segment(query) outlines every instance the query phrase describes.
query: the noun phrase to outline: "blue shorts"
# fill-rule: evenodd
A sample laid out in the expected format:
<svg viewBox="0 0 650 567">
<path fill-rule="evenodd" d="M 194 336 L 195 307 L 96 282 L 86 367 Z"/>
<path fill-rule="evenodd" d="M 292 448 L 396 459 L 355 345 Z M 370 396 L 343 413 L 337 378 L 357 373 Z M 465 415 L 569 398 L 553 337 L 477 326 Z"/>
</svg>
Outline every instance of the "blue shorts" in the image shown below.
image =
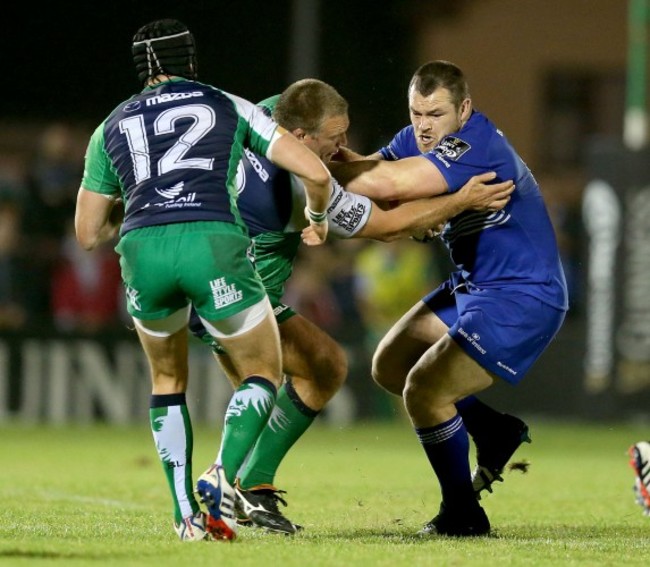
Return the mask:
<svg viewBox="0 0 650 567">
<path fill-rule="evenodd" d="M 453 291 L 451 281 L 446 281 L 422 300 L 449 328 L 448 333 L 462 349 L 482 367 L 512 384 L 519 382 L 556 335 L 564 320 L 566 312 L 544 303 L 535 297 L 514 290 L 500 289 L 487 290 L 463 286 Z"/>
</svg>

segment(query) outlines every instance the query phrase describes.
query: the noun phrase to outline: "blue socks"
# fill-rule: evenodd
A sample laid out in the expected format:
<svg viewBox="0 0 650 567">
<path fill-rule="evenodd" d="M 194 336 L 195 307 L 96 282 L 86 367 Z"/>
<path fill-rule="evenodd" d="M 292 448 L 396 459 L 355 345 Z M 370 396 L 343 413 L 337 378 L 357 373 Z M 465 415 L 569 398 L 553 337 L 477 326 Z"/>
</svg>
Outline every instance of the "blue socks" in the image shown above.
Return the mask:
<svg viewBox="0 0 650 567">
<path fill-rule="evenodd" d="M 451 419 L 438 425 L 431 427 L 415 429 L 416 434 L 439 481 L 443 500 L 447 508 L 460 509 L 469 506 L 473 508 L 478 506 L 471 483 L 471 473 L 469 463 L 469 437 L 461 416 L 457 415 Z"/>
</svg>

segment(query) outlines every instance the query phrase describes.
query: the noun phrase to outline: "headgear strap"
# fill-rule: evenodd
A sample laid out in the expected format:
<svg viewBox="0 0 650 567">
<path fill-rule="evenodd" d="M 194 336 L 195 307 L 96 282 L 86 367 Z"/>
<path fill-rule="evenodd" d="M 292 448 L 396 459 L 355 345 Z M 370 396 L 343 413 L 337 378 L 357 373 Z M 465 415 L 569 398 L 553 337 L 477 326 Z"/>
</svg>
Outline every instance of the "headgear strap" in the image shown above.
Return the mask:
<svg viewBox="0 0 650 567">
<path fill-rule="evenodd" d="M 196 79 L 196 66 L 194 38 L 188 30 L 179 33 L 160 37 L 134 41 L 132 45 L 132 51 L 139 80 L 144 82 L 149 78 L 160 74 L 175 75 Z"/>
</svg>

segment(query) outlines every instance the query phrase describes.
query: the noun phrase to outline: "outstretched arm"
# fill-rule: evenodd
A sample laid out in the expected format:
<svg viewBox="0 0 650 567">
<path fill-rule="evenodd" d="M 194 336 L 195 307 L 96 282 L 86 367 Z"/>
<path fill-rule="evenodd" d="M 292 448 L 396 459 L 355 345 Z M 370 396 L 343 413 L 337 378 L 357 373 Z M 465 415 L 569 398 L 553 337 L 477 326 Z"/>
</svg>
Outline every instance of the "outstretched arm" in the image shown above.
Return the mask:
<svg viewBox="0 0 650 567">
<path fill-rule="evenodd" d="M 359 237 L 387 241 L 413 236 L 420 238 L 434 228 L 446 222 L 451 218 L 466 210 L 499 210 L 507 204 L 515 187 L 512 181 L 507 181 L 497 184 L 486 185 L 497 176 L 493 171 L 472 177 L 458 192 L 435 197 L 408 202 L 388 211 L 383 210 L 373 203 L 371 212 L 367 222 L 353 237 Z M 303 239 L 307 245 L 316 244 L 309 228 L 303 231 Z"/>
<path fill-rule="evenodd" d="M 413 236 L 419 237 L 433 228 L 445 223 L 451 218 L 466 210 L 499 210 L 506 205 L 515 187 L 512 181 L 507 181 L 497 184 L 485 185 L 496 177 L 496 173 L 490 172 L 473 177 L 457 192 L 436 197 L 407 202 L 387 211 L 374 207 L 367 223 L 355 236 L 387 241 Z"/>
<path fill-rule="evenodd" d="M 447 182 L 436 166 L 424 157 L 418 156 L 395 161 L 375 160 L 361 160 L 343 163 L 330 163 L 330 169 L 335 178 L 348 190 L 356 193 L 365 195 L 377 201 L 411 200 L 439 195 L 445 192 L 448 187 Z"/>
</svg>

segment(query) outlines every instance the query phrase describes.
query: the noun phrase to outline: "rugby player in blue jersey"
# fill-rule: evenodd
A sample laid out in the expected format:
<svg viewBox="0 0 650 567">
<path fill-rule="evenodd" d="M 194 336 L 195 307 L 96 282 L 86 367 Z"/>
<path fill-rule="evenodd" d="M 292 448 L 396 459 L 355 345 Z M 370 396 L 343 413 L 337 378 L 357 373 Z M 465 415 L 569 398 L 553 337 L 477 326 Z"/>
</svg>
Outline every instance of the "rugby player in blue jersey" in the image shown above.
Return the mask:
<svg viewBox="0 0 650 567">
<path fill-rule="evenodd" d="M 143 91 L 118 105 L 92 134 L 86 154 L 84 175 L 78 195 L 75 222 L 77 239 L 88 250 L 120 233 L 118 247 L 128 306 L 139 338 L 150 365 L 152 380 L 150 419 L 154 439 L 172 495 L 175 528 L 181 540 L 234 539 L 234 477 L 268 419 L 283 377 L 278 327 L 265 289 L 248 256 L 251 241 L 237 208 L 236 168 L 246 146 L 300 178 L 310 223 L 323 243 L 327 234 L 326 209 L 331 189 L 330 175 L 322 161 L 251 102 L 197 81 L 194 37 L 183 23 L 170 19 L 155 21 L 140 28 L 134 37 L 132 49 L 139 80 L 145 85 Z M 211 335 L 223 345 L 242 380 L 228 405 L 218 463 L 200 477 L 196 487 L 207 512 L 203 515 L 193 493 L 191 423 L 185 397 L 188 378 L 187 327 L 192 305 Z M 124 205 L 123 223 L 113 207 L 119 199 Z"/>
<path fill-rule="evenodd" d="M 484 171 L 496 171 L 498 180 L 513 179 L 516 187 L 505 209 L 495 212 L 465 212 L 449 220 L 440 235 L 456 268 L 447 281 L 410 309 L 380 341 L 373 358 L 373 379 L 388 391 L 402 397 L 417 436 L 438 479 L 442 498 L 439 513 L 419 532 L 424 535 L 478 536 L 490 533 L 490 523 L 476 496 L 469 464 L 469 429 L 477 446 L 479 467 L 474 479 L 479 488 L 488 488 L 528 431 L 523 422 L 490 409 L 473 396 L 500 379 L 516 385 L 556 335 L 568 309 L 566 285 L 551 221 L 535 178 L 501 131 L 473 106 L 463 71 L 448 61 L 432 61 L 418 68 L 407 89 L 411 124 L 399 132 L 374 158 L 339 165 L 334 174 L 350 190 L 384 201 L 417 199 L 456 192 L 470 177 Z"/>
<path fill-rule="evenodd" d="M 344 382 L 347 374 L 347 363 L 344 349 L 326 333 L 282 301 L 284 286 L 290 276 L 306 222 L 303 212 L 305 203 L 301 181 L 250 150 L 246 150 L 239 165 L 239 210 L 254 240 L 256 266 L 269 296 L 280 328 L 285 382 L 278 392 L 276 405 L 237 481 L 238 506 L 243 514 L 255 525 L 271 531 L 292 534 L 300 527 L 287 519 L 278 508 L 278 502 L 286 503 L 273 481 L 282 459 Z M 488 186 L 481 183 L 493 180 L 493 173 L 474 177 L 462 190 L 451 195 L 415 201 L 391 210 L 383 210 L 366 197 L 350 193 L 333 181 L 327 213 L 329 233 L 341 238 L 361 237 L 387 241 L 422 233 L 467 209 L 496 210 L 504 207 L 512 190 L 512 182 Z M 307 147 L 327 163 L 347 141 L 348 103 L 331 85 L 315 79 L 304 79 L 291 85 L 281 94 L 259 103 L 282 126 L 289 130 Z M 231 382 L 236 386 L 240 379 L 224 351 L 206 332 L 198 319 L 192 318 L 191 327 L 195 334 L 210 344 Z"/>
</svg>

